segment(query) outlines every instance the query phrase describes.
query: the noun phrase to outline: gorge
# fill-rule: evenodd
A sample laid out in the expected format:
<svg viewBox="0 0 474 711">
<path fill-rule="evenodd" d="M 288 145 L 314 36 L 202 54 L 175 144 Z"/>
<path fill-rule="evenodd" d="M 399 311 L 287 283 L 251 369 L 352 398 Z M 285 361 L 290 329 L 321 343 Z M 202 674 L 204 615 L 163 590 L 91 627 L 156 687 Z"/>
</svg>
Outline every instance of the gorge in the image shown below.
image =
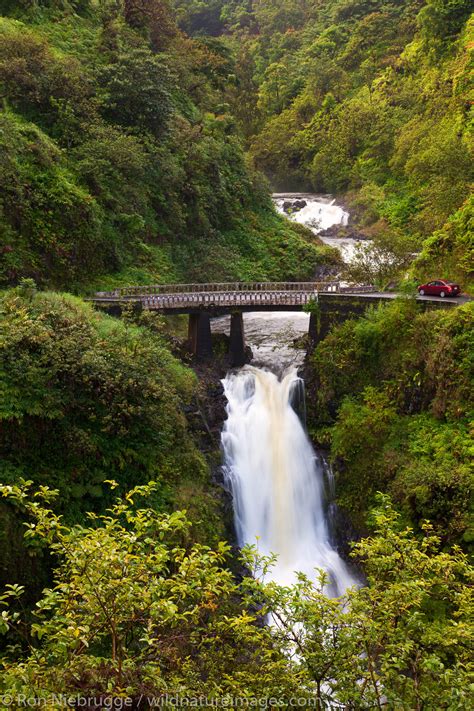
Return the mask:
<svg viewBox="0 0 474 711">
<path fill-rule="evenodd" d="M 461 0 L 1 0 L 0 19 L 0 708 L 83 708 L 89 711 L 187 707 L 288 709 L 309 706 L 320 711 L 454 711 L 473 708 L 473 429 L 474 276 L 470 73 L 473 47 L 472 2 Z M 463 295 L 446 299 L 417 294 L 417 286 L 436 279 L 456 281 Z"/>
</svg>

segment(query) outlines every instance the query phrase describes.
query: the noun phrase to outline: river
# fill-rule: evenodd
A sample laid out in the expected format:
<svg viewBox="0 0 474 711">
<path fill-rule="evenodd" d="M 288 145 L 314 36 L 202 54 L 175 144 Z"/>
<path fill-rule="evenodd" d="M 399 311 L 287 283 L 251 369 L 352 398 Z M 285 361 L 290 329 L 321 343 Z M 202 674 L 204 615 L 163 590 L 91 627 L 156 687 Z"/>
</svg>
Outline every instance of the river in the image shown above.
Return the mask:
<svg viewBox="0 0 474 711">
<path fill-rule="evenodd" d="M 227 374 L 223 381 L 227 404 L 227 418 L 222 433 L 225 479 L 232 494 L 236 532 L 239 545 L 256 544 L 263 555 L 277 554 L 277 561 L 270 578 L 284 585 L 296 580 L 295 571 L 301 571 L 316 579 L 316 569 L 325 569 L 329 579 L 327 595 L 339 595 L 357 582 L 333 545 L 327 515 L 328 470 L 322 457 L 315 452 L 307 435 L 301 405 L 304 400 L 304 383 L 298 375 L 306 352 L 293 344 L 308 331 L 309 315 L 302 313 L 244 313 L 245 338 L 253 353 L 252 365 Z M 213 331 L 228 332 L 228 318 L 214 319 Z M 334 219 L 339 219 L 342 209 L 327 201 L 326 206 Z M 305 214 L 313 215 L 314 207 Z M 331 221 L 326 210 L 326 222 Z"/>
<path fill-rule="evenodd" d="M 276 208 L 279 213 L 294 221 L 307 226 L 325 243 L 340 250 L 344 262 L 350 262 L 353 258 L 356 246 L 361 241 L 348 237 L 325 236 L 324 231 L 336 225 L 347 226 L 350 218 L 349 212 L 343 207 L 337 204 L 333 196 L 307 193 L 274 193 L 273 200 Z M 295 209 L 289 215 L 284 208 L 285 204 L 297 205 L 298 202 L 306 202 L 305 206 L 300 209 Z"/>
</svg>

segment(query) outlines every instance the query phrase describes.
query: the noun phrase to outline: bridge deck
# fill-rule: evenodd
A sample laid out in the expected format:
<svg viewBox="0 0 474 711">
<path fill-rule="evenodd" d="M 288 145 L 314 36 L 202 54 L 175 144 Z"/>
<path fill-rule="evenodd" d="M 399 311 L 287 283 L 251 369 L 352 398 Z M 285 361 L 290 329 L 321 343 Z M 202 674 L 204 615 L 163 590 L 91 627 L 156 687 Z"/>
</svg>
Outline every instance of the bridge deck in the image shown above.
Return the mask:
<svg viewBox="0 0 474 711">
<path fill-rule="evenodd" d="M 239 308 L 280 309 L 284 307 L 294 307 L 301 308 L 317 298 L 320 293 L 370 293 L 375 291 L 375 287 L 370 286 L 354 287 L 342 287 L 339 282 L 312 282 L 298 283 L 294 282 L 264 283 L 195 284 L 156 285 L 140 287 L 126 287 L 107 292 L 98 292 L 92 300 L 99 304 L 132 302 L 140 302 L 144 309 L 166 311 L 182 311 L 188 309 Z"/>
<path fill-rule="evenodd" d="M 97 292 L 91 300 L 95 303 L 104 307 L 129 303 L 140 303 L 144 309 L 160 311 L 164 313 L 189 313 L 204 310 L 223 311 L 234 308 L 241 310 L 300 310 L 314 299 L 338 296 L 347 297 L 363 297 L 373 301 L 397 298 L 398 294 L 378 292 L 376 287 L 369 285 L 348 286 L 336 281 L 325 282 L 231 283 L 199 284 L 178 284 L 124 287 L 107 292 Z M 465 299 L 441 299 L 437 297 L 416 297 L 420 301 L 445 302 L 446 306 L 461 303 Z"/>
</svg>

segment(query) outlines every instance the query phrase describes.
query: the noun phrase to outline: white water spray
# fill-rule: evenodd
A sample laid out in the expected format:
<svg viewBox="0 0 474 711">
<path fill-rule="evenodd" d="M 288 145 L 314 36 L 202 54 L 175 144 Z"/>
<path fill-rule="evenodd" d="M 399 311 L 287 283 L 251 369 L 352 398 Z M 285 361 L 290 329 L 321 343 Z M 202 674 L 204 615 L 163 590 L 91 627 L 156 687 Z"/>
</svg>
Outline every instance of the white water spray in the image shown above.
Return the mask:
<svg viewBox="0 0 474 711">
<path fill-rule="evenodd" d="M 291 405 L 295 389 L 302 384 L 294 368 L 280 380 L 272 372 L 249 367 L 227 376 L 223 382 L 228 403 L 227 410 L 228 416 L 222 435 L 226 478 L 233 495 L 236 528 L 239 545 L 258 543 L 259 552 L 265 555 L 273 553 L 279 556 L 271 574 L 272 579 L 282 584 L 289 584 L 295 580 L 295 572 L 300 571 L 315 579 L 315 569 L 325 569 L 331 581 L 327 591 L 329 595 L 341 595 L 346 588 L 356 583 L 341 558 L 330 544 L 323 504 L 324 496 L 323 471 L 298 416 Z"/>
<path fill-rule="evenodd" d="M 289 199 L 298 199 L 306 201 L 306 206 L 292 213 L 290 218 L 294 221 L 307 226 L 316 234 L 335 225 L 347 226 L 349 219 L 349 213 L 340 206 L 336 204 L 335 200 L 328 197 L 314 195 L 303 193 L 290 193 L 286 194 L 274 194 L 273 198 L 277 210 L 282 214 L 286 214 L 283 205 Z"/>
<path fill-rule="evenodd" d="M 329 196 L 316 195 L 305 193 L 274 193 L 273 198 L 277 211 L 294 221 L 305 225 L 315 233 L 325 243 L 339 250 L 344 261 L 349 263 L 353 260 L 359 240 L 351 237 L 327 236 L 323 232 L 334 225 L 347 226 L 349 222 L 349 213 L 340 206 Z M 302 200 L 306 201 L 306 206 L 290 214 L 286 213 L 283 205 L 287 201 Z"/>
</svg>

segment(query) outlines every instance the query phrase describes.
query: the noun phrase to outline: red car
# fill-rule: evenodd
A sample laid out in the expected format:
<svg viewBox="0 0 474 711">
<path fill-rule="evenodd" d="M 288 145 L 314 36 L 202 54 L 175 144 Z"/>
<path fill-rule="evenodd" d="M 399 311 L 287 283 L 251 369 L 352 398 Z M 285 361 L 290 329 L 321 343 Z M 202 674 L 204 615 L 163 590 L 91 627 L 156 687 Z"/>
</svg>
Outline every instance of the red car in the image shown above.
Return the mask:
<svg viewBox="0 0 474 711">
<path fill-rule="evenodd" d="M 425 295 L 429 295 L 443 297 L 451 297 L 458 296 L 461 292 L 460 286 L 457 284 L 449 281 L 441 280 L 437 280 L 418 286 L 418 291 L 421 296 Z"/>
</svg>

